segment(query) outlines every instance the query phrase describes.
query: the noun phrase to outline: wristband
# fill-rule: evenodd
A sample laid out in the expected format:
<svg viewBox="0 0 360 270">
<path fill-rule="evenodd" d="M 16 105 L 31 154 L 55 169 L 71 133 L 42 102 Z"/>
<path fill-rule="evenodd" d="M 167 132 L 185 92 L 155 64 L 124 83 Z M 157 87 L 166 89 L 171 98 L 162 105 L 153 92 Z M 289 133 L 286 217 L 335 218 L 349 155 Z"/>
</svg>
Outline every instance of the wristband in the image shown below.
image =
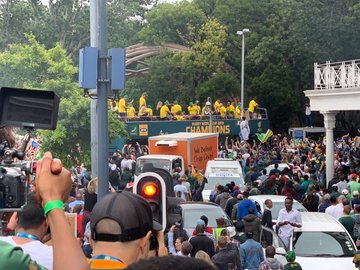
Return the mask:
<svg viewBox="0 0 360 270">
<path fill-rule="evenodd" d="M 45 217 L 48 213 L 49 212 L 54 209 L 64 209 L 64 203 L 60 200 L 55 200 L 51 201 L 48 201 L 45 205 L 44 209 L 45 215 Z"/>
</svg>

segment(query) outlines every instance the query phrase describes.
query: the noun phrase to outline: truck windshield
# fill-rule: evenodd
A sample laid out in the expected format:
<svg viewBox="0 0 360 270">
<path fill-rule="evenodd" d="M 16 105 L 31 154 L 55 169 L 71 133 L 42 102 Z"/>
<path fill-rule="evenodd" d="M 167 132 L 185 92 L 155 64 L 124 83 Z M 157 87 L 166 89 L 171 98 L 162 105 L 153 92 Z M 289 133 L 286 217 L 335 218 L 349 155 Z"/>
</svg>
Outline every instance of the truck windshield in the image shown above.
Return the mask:
<svg viewBox="0 0 360 270">
<path fill-rule="evenodd" d="M 217 183 L 221 185 L 224 185 L 231 182 L 232 181 L 234 181 L 236 186 L 243 187 L 244 185 L 244 181 L 239 177 L 207 177 L 208 183 L 206 184 L 204 189 L 213 189 Z"/>
<path fill-rule="evenodd" d="M 146 172 L 153 171 L 153 169 L 158 168 L 163 169 L 167 171 L 171 174 L 171 162 L 170 160 L 162 159 L 138 159 L 136 163 L 135 175 L 139 175 L 145 171 Z"/>
</svg>

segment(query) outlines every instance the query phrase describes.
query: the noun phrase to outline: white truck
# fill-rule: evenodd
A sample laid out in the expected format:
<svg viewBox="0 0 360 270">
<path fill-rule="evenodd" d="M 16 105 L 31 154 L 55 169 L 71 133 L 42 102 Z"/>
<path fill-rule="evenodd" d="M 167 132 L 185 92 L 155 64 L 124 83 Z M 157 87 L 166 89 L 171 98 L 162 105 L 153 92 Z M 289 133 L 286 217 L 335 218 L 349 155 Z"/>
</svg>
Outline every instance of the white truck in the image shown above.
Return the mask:
<svg viewBox="0 0 360 270">
<path fill-rule="evenodd" d="M 204 201 L 209 201 L 210 195 L 216 184 L 224 185 L 233 181 L 241 190 L 244 186 L 244 177 L 242 172 L 242 168 L 239 162 L 231 159 L 220 159 L 216 158 L 218 159 L 211 160 L 207 162 L 206 170 L 204 175 L 208 181 L 206 184 L 202 193 Z"/>
</svg>

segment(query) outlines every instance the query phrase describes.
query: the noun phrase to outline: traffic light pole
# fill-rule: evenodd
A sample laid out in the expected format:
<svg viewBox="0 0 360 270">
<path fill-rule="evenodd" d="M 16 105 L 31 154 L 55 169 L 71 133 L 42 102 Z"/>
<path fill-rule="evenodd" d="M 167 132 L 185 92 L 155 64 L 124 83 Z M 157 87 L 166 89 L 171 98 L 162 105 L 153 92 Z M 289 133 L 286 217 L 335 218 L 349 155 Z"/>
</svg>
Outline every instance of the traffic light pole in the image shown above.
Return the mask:
<svg viewBox="0 0 360 270">
<path fill-rule="evenodd" d="M 98 199 L 99 199 L 108 193 L 109 188 L 108 179 L 108 129 L 107 94 L 109 86 L 109 82 L 107 68 L 107 21 L 106 0 L 90 0 L 90 29 L 91 47 L 97 47 L 99 52 L 97 89 L 92 91 L 98 99 L 91 99 L 90 111 L 91 117 L 91 169 L 93 177 L 98 177 Z"/>
</svg>

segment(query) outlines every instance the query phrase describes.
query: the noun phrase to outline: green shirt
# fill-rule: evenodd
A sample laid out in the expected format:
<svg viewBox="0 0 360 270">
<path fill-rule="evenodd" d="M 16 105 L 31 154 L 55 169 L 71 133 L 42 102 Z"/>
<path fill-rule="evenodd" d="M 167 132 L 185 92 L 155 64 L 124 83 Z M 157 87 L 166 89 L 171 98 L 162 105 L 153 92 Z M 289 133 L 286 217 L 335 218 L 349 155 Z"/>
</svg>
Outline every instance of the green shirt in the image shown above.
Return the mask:
<svg viewBox="0 0 360 270">
<path fill-rule="evenodd" d="M 284 270 L 302 270 L 302 267 L 296 262 L 290 262 L 285 265 L 284 266 Z"/>
<path fill-rule="evenodd" d="M 353 237 L 354 233 L 355 221 L 352 217 L 348 216 L 344 216 L 339 219 L 339 222 L 342 224 L 352 237 Z"/>
</svg>

